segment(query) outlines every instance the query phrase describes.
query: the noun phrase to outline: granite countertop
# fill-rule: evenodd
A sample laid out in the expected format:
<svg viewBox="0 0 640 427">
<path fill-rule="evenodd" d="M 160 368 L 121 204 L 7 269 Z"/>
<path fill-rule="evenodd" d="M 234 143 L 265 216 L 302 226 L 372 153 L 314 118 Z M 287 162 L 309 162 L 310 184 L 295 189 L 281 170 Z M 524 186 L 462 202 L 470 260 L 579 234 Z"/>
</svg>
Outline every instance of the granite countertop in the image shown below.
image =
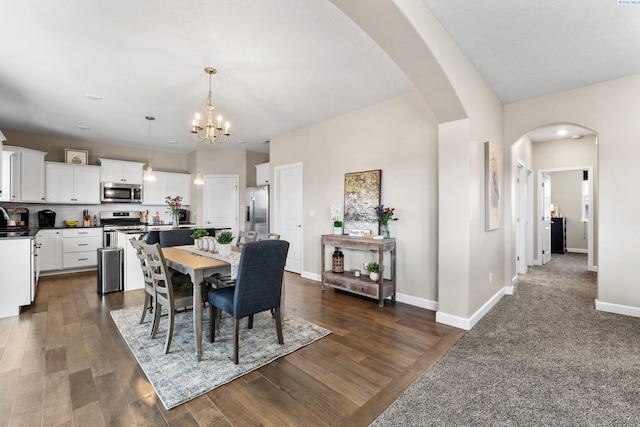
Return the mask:
<svg viewBox="0 0 640 427">
<path fill-rule="evenodd" d="M 32 239 L 36 235 L 39 230 L 38 228 L 22 229 L 16 228 L 15 230 L 3 229 L 0 232 L 0 239 Z"/>
</svg>

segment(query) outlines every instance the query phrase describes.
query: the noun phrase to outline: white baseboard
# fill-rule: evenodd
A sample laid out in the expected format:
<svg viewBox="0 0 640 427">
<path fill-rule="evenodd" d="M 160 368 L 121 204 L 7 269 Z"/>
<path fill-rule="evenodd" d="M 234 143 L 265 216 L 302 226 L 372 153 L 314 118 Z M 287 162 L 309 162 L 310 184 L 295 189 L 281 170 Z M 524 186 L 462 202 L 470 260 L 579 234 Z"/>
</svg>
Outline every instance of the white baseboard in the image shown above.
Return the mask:
<svg viewBox="0 0 640 427">
<path fill-rule="evenodd" d="M 595 306 L 596 310 L 618 314 L 635 317 L 640 317 L 640 307 L 627 306 L 623 305 L 616 304 L 603 302 L 596 299 L 595 302 Z"/>
<path fill-rule="evenodd" d="M 320 282 L 321 280 L 321 274 L 319 274 L 308 272 L 303 271 L 301 274 L 301 277 L 304 278 L 315 281 Z"/>
<path fill-rule="evenodd" d="M 436 322 L 445 324 L 466 330 L 470 330 L 502 297 L 505 293 L 504 289 L 501 289 L 493 296 L 469 318 L 464 318 L 444 313 L 440 311 L 436 312 Z"/>
<path fill-rule="evenodd" d="M 576 253 L 581 253 L 588 254 L 588 249 L 576 248 L 567 248 L 567 252 Z"/>
<path fill-rule="evenodd" d="M 438 311 L 438 302 L 422 298 L 412 296 L 404 294 L 396 293 L 396 301 L 410 305 L 419 307 L 434 311 Z"/>
</svg>

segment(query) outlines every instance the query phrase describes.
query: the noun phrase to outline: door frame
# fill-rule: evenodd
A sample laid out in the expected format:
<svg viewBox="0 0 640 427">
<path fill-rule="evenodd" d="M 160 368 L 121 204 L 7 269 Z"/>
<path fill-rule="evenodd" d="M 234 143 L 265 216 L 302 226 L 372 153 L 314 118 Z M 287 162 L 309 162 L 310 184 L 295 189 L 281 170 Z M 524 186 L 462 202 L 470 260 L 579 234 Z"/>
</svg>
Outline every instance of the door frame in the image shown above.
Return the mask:
<svg viewBox="0 0 640 427">
<path fill-rule="evenodd" d="M 538 189 L 541 190 L 541 181 L 543 172 L 551 174 L 555 172 L 578 171 L 588 170 L 589 198 L 590 216 L 587 229 L 588 229 L 588 271 L 597 271 L 597 268 L 594 264 L 594 224 L 595 220 L 593 213 L 598 210 L 594 209 L 593 186 L 593 173 L 594 165 L 588 165 L 586 166 L 571 166 L 559 168 L 543 169 L 539 169 L 537 172 L 538 184 Z M 538 191 L 538 211 L 541 215 L 542 203 L 542 192 Z M 543 229 L 542 231 L 538 226 L 538 242 L 541 242 Z M 541 256 L 541 249 L 539 244 L 537 253 Z"/>
</svg>

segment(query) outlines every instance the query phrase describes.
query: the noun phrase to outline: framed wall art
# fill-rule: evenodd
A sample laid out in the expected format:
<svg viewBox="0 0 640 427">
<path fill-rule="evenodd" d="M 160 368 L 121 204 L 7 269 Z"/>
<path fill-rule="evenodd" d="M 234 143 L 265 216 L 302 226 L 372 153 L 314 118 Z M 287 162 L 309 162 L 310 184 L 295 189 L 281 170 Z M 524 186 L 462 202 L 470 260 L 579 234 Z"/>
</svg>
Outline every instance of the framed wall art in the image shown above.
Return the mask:
<svg viewBox="0 0 640 427">
<path fill-rule="evenodd" d="M 485 214 L 485 227 L 486 231 L 496 230 L 500 228 L 501 216 L 501 189 L 502 175 L 501 152 L 499 147 L 487 141 L 485 144 L 485 183 L 486 187 Z"/>
<path fill-rule="evenodd" d="M 375 207 L 380 205 L 381 195 L 381 169 L 361 172 L 345 173 L 344 212 L 344 232 L 350 235 L 352 230 L 357 231 L 367 230 L 371 233 L 377 233 L 378 227 Z"/>
<path fill-rule="evenodd" d="M 69 149 L 65 149 L 65 163 L 70 163 L 74 164 L 87 165 L 88 163 L 88 151 L 82 150 Z"/>
</svg>

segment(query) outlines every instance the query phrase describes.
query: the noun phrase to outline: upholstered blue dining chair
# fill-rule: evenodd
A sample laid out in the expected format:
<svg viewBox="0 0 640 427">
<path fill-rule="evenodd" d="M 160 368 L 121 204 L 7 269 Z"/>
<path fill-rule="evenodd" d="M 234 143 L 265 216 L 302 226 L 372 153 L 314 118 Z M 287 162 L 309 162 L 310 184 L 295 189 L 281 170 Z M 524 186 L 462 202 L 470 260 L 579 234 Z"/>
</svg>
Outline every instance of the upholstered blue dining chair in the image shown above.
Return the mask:
<svg viewBox="0 0 640 427">
<path fill-rule="evenodd" d="M 167 247 L 187 245 L 192 245 L 195 243 L 191 237 L 193 230 L 187 229 L 174 229 L 172 230 L 165 230 L 159 232 L 159 243 L 161 247 Z"/>
<path fill-rule="evenodd" d="M 275 310 L 274 320 L 279 344 L 284 344 L 282 331 L 281 306 L 281 295 L 284 271 L 289 245 L 287 241 L 275 240 L 264 240 L 245 244 L 241 254 L 235 286 L 208 290 L 208 300 L 210 304 L 210 341 L 214 343 L 215 337 L 216 324 L 220 310 L 230 314 L 234 319 L 234 350 L 233 355 L 235 364 L 239 363 L 238 349 L 239 345 L 239 320 L 248 316 L 248 329 L 253 328 L 253 315 L 264 311 Z"/>
</svg>

